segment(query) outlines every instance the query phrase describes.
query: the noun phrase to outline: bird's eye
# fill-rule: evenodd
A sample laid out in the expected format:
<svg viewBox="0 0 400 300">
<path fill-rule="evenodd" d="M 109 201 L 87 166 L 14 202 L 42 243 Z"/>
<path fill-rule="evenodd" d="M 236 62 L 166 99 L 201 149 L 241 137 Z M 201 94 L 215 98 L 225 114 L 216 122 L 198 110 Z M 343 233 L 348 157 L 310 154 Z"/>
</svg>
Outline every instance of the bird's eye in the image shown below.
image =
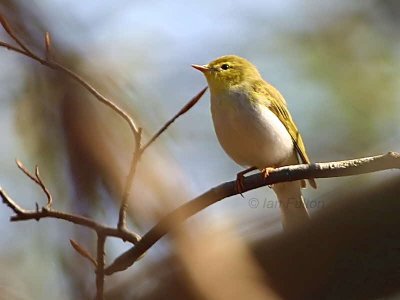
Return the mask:
<svg viewBox="0 0 400 300">
<path fill-rule="evenodd" d="M 221 69 L 224 70 L 226 70 L 230 68 L 230 65 L 225 63 L 221 65 Z"/>
</svg>

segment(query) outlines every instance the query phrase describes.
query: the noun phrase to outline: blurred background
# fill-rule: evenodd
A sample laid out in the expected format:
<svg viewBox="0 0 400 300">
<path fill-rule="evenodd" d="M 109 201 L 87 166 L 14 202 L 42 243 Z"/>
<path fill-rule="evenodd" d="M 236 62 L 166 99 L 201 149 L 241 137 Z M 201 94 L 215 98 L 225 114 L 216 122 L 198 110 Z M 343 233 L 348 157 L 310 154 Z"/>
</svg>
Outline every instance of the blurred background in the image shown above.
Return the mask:
<svg viewBox="0 0 400 300">
<path fill-rule="evenodd" d="M 202 1 L 198 3 L 183 1 L 136 1 L 0 0 L 0 10 L 20 37 L 36 52 L 44 55 L 44 31 L 51 32 L 53 58 L 83 76 L 101 92 L 127 110 L 144 130 L 145 141 L 207 83 L 202 75 L 191 68 L 190 64 L 204 64 L 221 55 L 236 54 L 247 58 L 257 66 L 264 77 L 281 91 L 302 134 L 312 161 L 331 161 L 374 155 L 399 149 L 400 83 L 400 3 L 392 0 L 342 1 L 276 1 Z M 0 186 L 23 207 L 33 209 L 36 203 L 45 203 L 45 196 L 16 167 L 14 159 L 18 158 L 31 170 L 37 164 L 46 183 L 53 195 L 55 208 L 88 216 L 110 225 L 116 224 L 121 191 L 129 167 L 132 137 L 125 123 L 110 110 L 97 102 L 88 92 L 64 76 L 2 47 L 0 51 Z M 240 168 L 224 154 L 214 135 L 209 109 L 208 91 L 198 104 L 178 121 L 152 145 L 140 163 L 129 208 L 130 228 L 143 235 L 162 215 L 215 185 L 234 179 Z M 68 239 L 73 238 L 94 253 L 95 241 L 91 232 L 60 221 L 49 220 L 9 223 L 10 210 L 4 206 L 0 210 L 0 268 L 7 271 L 0 274 L 0 299 L 88 299 L 93 295 L 94 279 L 92 267 L 71 249 Z M 205 210 L 188 223 L 209 234 L 224 229 L 235 243 L 247 243 L 281 233 L 280 217 L 274 194 L 267 187 L 225 200 Z M 132 279 L 138 284 L 125 285 L 127 299 L 136 298 L 158 288 L 157 265 L 176 250 L 185 252 L 180 245 L 196 233 L 188 230 L 186 238 L 177 238 L 173 246 L 164 238 L 133 268 L 107 279 L 106 290 L 114 292 Z M 355 186 L 363 188 L 395 176 L 394 171 L 348 178 L 318 180 L 318 190 L 305 190 L 304 195 L 313 214 L 331 204 L 338 190 L 352 192 Z M 107 262 L 130 246 L 110 239 L 107 246 Z M 2 29 L 0 39 L 11 42 Z M 184 258 L 182 263 L 191 266 Z"/>
</svg>

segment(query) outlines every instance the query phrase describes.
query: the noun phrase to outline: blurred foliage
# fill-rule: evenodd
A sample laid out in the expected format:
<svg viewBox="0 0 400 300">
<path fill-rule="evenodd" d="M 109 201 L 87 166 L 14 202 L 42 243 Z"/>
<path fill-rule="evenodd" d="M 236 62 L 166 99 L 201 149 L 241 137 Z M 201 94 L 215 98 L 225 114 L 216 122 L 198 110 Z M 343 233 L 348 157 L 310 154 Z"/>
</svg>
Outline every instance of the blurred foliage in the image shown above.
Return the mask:
<svg viewBox="0 0 400 300">
<path fill-rule="evenodd" d="M 292 46 L 297 45 L 303 52 L 302 56 L 310 76 L 318 81 L 330 91 L 330 100 L 336 103 L 335 111 L 322 111 L 316 114 L 316 123 L 321 125 L 328 132 L 334 130 L 339 131 L 342 139 L 350 151 L 346 154 L 368 155 L 372 149 L 376 151 L 386 151 L 375 146 L 392 137 L 397 130 L 394 121 L 398 112 L 392 109 L 398 101 L 399 65 L 397 58 L 396 44 L 369 20 L 369 15 L 347 15 L 338 22 L 334 21 L 319 28 L 314 31 L 296 36 L 291 39 Z M 340 151 L 344 144 L 337 141 L 335 137 L 328 146 L 332 150 Z M 334 115 L 335 125 L 327 121 L 328 115 Z"/>
</svg>

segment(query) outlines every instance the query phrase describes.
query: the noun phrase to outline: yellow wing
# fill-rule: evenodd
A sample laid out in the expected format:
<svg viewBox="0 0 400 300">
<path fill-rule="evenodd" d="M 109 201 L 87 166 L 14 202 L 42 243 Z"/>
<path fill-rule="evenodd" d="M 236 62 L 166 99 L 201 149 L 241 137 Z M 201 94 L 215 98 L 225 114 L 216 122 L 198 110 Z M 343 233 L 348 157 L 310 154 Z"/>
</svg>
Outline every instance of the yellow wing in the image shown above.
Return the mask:
<svg viewBox="0 0 400 300">
<path fill-rule="evenodd" d="M 254 85 L 254 90 L 264 96 L 266 95 L 266 99 L 267 103 L 265 103 L 269 108 L 279 119 L 284 125 L 288 131 L 293 141 L 294 146 L 300 159 L 303 164 L 309 164 L 310 162 L 309 158 L 308 158 L 303 140 L 289 112 L 285 101 L 283 97 L 278 90 L 271 85 L 264 81 L 257 81 Z M 308 179 L 310 185 L 314 188 L 316 188 L 316 183 L 314 179 Z M 302 181 L 303 188 L 305 185 L 304 181 Z"/>
</svg>

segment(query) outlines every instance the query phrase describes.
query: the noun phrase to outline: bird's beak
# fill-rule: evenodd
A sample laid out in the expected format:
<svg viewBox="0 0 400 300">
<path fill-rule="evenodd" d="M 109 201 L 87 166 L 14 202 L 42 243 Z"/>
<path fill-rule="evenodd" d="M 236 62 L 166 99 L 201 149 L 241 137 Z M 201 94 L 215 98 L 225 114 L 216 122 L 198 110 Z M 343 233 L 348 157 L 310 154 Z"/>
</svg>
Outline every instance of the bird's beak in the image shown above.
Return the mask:
<svg viewBox="0 0 400 300">
<path fill-rule="evenodd" d="M 203 73 L 204 73 L 210 70 L 208 66 L 206 65 L 198 65 L 192 64 L 194 65 L 190 65 L 194 68 L 202 72 Z"/>
</svg>

